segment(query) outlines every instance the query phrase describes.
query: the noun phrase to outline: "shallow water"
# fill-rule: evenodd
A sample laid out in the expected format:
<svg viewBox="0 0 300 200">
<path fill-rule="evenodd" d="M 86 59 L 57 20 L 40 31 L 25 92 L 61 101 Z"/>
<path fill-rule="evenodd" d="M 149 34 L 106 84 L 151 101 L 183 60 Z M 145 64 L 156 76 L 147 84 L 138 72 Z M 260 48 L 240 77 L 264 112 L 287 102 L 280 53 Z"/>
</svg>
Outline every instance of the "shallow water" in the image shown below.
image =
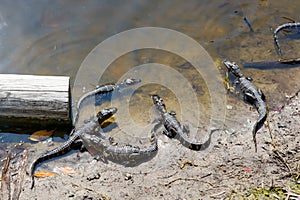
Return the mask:
<svg viewBox="0 0 300 200">
<path fill-rule="evenodd" d="M 129 1 L 71 1 L 6 1 L 2 0 L 0 10 L 0 73 L 55 75 L 65 75 L 71 77 L 71 83 L 74 88 L 74 101 L 85 91 L 92 89 L 94 85 L 120 81 L 130 72 L 150 84 L 137 86 L 131 97 L 116 100 L 112 103 L 120 108 L 116 118 L 122 130 L 130 136 L 137 137 L 146 132 L 142 137 L 148 137 L 152 126 L 152 122 L 157 116 L 153 107 L 149 94 L 157 93 L 163 97 L 169 110 L 175 110 L 180 121 L 190 125 L 191 133 L 190 137 L 197 140 L 207 137 L 207 129 L 211 128 L 211 121 L 215 107 L 211 104 L 212 94 L 217 91 L 208 87 L 207 83 L 216 79 L 221 85 L 224 74 L 224 68 L 221 62 L 225 59 L 235 61 L 241 65 L 254 62 L 277 61 L 279 58 L 274 48 L 272 35 L 274 30 L 278 25 L 289 22 L 285 17 L 297 19 L 300 2 L 290 1 L 234 1 Z M 101 42 L 118 33 L 131 29 L 151 26 L 175 30 L 190 37 L 199 43 L 207 51 L 215 65 L 208 62 L 202 63 L 202 70 L 209 71 L 210 66 L 219 72 L 214 76 L 206 77 L 189 64 L 186 59 L 173 53 L 155 49 L 140 49 L 116 56 L 115 60 L 108 66 L 103 66 L 98 60 L 89 60 L 91 66 L 90 79 L 83 80 L 84 85 L 76 84 L 77 73 L 88 53 Z M 299 89 L 300 77 L 300 67 L 289 66 L 285 69 L 268 67 L 268 69 L 247 68 L 243 69 L 244 74 L 253 78 L 255 84 L 263 90 L 268 98 L 269 107 L 274 110 L 283 103 L 286 95 Z M 286 47 L 283 39 L 281 43 L 286 51 L 295 53 L 294 58 L 300 51 L 295 42 Z M 184 50 L 186 45 L 170 38 L 161 45 L 171 48 L 179 44 Z M 22 137 L 16 139 L 14 135 L 10 135 L 14 140 L 5 141 L 1 139 L 2 143 L 23 141 L 30 142 Z M 107 67 L 102 76 L 98 77 L 92 77 L 94 71 L 99 71 L 103 67 Z M 158 63 L 164 66 L 147 66 L 139 71 L 141 64 Z M 125 43 L 120 42 L 114 44 L 117 49 L 126 48 Z M 81 119 L 89 118 L 90 112 L 95 113 L 92 107 Z M 0 133 L 0 138 L 7 138 L 8 133 Z M 225 105 L 217 105 L 223 113 Z M 109 55 L 114 53 L 111 49 L 106 50 Z M 105 54 L 95 55 L 105 59 Z M 117 130 L 114 134 L 121 138 Z M 135 41 L 140 44 L 146 41 Z M 226 97 L 221 93 L 224 102 Z M 231 118 L 229 113 L 225 119 Z M 194 55 L 192 49 L 189 55 Z M 252 31 L 246 21 L 251 25 Z"/>
</svg>

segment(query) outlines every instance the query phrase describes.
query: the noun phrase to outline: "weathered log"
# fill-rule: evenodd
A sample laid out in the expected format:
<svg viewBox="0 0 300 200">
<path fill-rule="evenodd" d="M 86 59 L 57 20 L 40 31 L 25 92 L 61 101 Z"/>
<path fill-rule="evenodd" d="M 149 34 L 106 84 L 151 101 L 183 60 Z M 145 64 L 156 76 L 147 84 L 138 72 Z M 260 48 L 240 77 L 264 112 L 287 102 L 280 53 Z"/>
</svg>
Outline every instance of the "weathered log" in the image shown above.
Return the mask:
<svg viewBox="0 0 300 200">
<path fill-rule="evenodd" d="M 48 76 L 26 75 L 4 74 L 0 74 L 0 127 L 11 126 L 27 126 L 32 127 L 36 125 L 48 126 L 52 126 L 70 125 L 70 116 L 69 77 L 63 76 Z"/>
</svg>

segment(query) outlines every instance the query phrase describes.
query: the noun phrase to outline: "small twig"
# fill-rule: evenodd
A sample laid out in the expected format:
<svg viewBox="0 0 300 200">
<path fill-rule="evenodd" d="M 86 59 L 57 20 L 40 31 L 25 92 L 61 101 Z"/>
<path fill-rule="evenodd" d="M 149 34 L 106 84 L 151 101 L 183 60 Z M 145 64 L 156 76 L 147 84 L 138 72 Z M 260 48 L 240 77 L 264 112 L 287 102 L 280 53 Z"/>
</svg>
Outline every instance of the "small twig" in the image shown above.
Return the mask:
<svg viewBox="0 0 300 200">
<path fill-rule="evenodd" d="M 225 191 L 221 191 L 221 192 L 213 194 L 214 195 L 210 195 L 211 199 L 212 198 L 222 195 L 226 193 Z"/>
<path fill-rule="evenodd" d="M 286 188 L 287 195 L 285 200 L 294 199 L 299 199 L 300 197 L 300 195 L 292 192 L 291 188 L 288 186 L 287 190 Z"/>
<path fill-rule="evenodd" d="M 186 166 L 184 165 L 188 165 L 196 167 L 202 166 L 200 167 L 206 167 L 199 164 L 196 164 L 191 161 L 187 161 L 189 160 L 182 162 L 180 165 L 180 169 L 182 169 Z"/>
<path fill-rule="evenodd" d="M 295 19 L 290 17 L 284 16 L 280 17 L 291 22 L 295 23 L 297 21 Z"/>
<path fill-rule="evenodd" d="M 199 179 L 201 179 L 207 177 L 211 175 L 211 173 L 207 174 L 203 176 L 198 179 L 194 178 L 184 178 L 180 177 L 173 180 L 163 185 L 166 187 L 167 187 L 173 183 L 181 180 L 186 181 L 194 181 L 203 182 L 208 184 L 212 186 L 214 185 L 210 183 L 205 181 Z"/>
<path fill-rule="evenodd" d="M 93 192 L 97 193 L 96 192 L 96 191 L 87 187 L 85 187 L 81 185 L 74 183 L 70 183 L 74 186 L 79 187 L 86 190 Z"/>
<path fill-rule="evenodd" d="M 272 196 L 277 199 L 281 199 L 280 198 L 277 194 L 272 193 L 270 196 Z"/>
<path fill-rule="evenodd" d="M 169 175 L 160 177 L 157 178 L 160 179 L 165 179 L 170 178 L 178 173 L 178 171 L 174 171 L 176 172 Z"/>
</svg>

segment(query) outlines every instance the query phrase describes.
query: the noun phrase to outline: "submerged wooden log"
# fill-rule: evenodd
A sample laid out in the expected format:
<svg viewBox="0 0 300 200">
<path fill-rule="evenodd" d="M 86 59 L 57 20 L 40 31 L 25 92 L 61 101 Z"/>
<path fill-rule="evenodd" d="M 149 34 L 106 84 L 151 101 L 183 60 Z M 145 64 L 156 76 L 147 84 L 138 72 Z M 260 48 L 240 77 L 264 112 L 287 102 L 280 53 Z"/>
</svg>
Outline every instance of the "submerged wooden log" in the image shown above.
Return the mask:
<svg viewBox="0 0 300 200">
<path fill-rule="evenodd" d="M 4 74 L 0 74 L 0 126 L 27 126 L 31 127 L 35 125 L 49 126 L 51 125 L 58 126 L 70 124 L 70 120 L 69 85 L 69 77 L 63 76 L 48 76 L 26 75 Z"/>
</svg>

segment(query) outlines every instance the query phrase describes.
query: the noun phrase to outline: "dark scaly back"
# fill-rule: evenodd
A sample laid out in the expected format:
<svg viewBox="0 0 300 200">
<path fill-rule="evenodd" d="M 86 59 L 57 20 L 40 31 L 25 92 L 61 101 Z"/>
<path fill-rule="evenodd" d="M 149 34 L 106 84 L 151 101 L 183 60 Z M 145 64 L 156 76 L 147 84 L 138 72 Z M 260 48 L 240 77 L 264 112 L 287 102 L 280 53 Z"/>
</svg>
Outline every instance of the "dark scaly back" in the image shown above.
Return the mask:
<svg viewBox="0 0 300 200">
<path fill-rule="evenodd" d="M 70 149 L 71 144 L 79 137 L 83 134 L 84 134 L 88 131 L 95 129 L 99 125 L 97 121 L 90 121 L 89 123 L 85 124 L 80 128 L 76 130 L 77 129 L 73 129 L 73 133 L 69 139 L 60 146 L 48 152 L 46 152 L 37 157 L 31 164 L 30 167 L 30 175 L 32 179 L 32 181 L 31 190 L 34 186 L 34 171 L 37 164 L 54 157 L 60 156 L 68 152 Z M 101 123 L 110 117 L 117 112 L 117 108 L 114 107 L 101 110 L 97 115 L 98 121 Z"/>
<path fill-rule="evenodd" d="M 254 125 L 252 132 L 254 145 L 255 145 L 255 150 L 257 153 L 257 147 L 256 134 L 258 131 L 263 125 L 267 117 L 267 107 L 265 101 L 265 96 L 261 90 L 256 88 L 254 84 L 252 83 L 250 78 L 245 78 L 247 77 L 243 76 L 240 70 L 238 65 L 236 63 L 228 61 L 224 61 L 224 64 L 228 70 L 228 71 L 232 73 L 238 78 L 240 90 L 241 90 L 244 96 L 244 100 L 245 102 L 250 104 L 256 108 L 259 114 L 259 115 Z"/>
<path fill-rule="evenodd" d="M 112 160 L 125 166 L 134 166 L 146 160 L 150 159 L 156 154 L 158 149 L 157 140 L 155 133 L 153 133 L 150 140 L 151 144 L 149 147 L 147 147 L 141 148 L 137 146 L 127 145 L 121 146 L 109 144 L 108 145 L 104 147 L 104 153 L 108 159 Z"/>
<path fill-rule="evenodd" d="M 96 99 L 97 99 L 98 102 L 103 94 L 114 92 L 112 91 L 117 90 L 121 90 L 124 88 L 140 83 L 142 81 L 139 79 L 129 78 L 127 79 L 126 79 L 122 82 L 118 84 L 109 84 L 101 86 L 98 86 L 93 90 L 82 95 L 77 103 L 76 108 L 76 113 L 74 113 L 73 120 L 73 125 L 77 124 L 77 120 L 78 120 L 81 108 Z"/>
<path fill-rule="evenodd" d="M 30 167 L 30 174 L 32 178 L 32 184 L 31 188 L 35 187 L 34 186 L 34 175 L 33 175 L 35 167 L 37 164 L 54 157 L 62 155 L 70 150 L 71 144 L 79 137 L 97 126 L 117 112 L 117 108 L 107 108 L 109 109 L 104 109 L 97 114 L 98 122 L 94 121 L 90 121 L 89 123 L 84 125 L 77 130 L 75 129 L 73 130 L 69 139 L 59 147 L 56 148 L 48 152 L 42 154 L 37 158 L 33 161 Z M 77 122 L 81 108 L 89 102 L 94 98 L 98 99 L 101 95 L 105 93 L 109 93 L 115 90 L 120 90 L 129 86 L 134 85 L 142 81 L 139 79 L 130 78 L 125 80 L 119 84 L 115 85 L 116 84 L 110 84 L 98 87 L 91 91 L 83 95 L 79 100 L 76 107 L 76 112 L 74 116 L 73 124 L 75 125 Z"/>
<path fill-rule="evenodd" d="M 151 97 L 153 101 L 154 104 L 159 111 L 159 112 L 163 114 L 163 113 L 167 113 L 165 104 L 164 103 L 162 99 L 157 95 L 151 95 Z"/>
<path fill-rule="evenodd" d="M 77 124 L 77 123 L 79 116 L 81 108 L 87 104 L 87 103 L 92 101 L 94 99 L 92 98 L 97 98 L 97 96 L 99 96 L 105 93 L 108 93 L 113 91 L 115 87 L 115 85 L 106 85 L 98 87 L 97 86 L 94 90 L 84 94 L 79 100 L 76 107 L 76 112 L 73 117 L 73 125 Z"/>
<path fill-rule="evenodd" d="M 207 148 L 209 145 L 211 140 L 211 136 L 214 131 L 211 131 L 211 132 L 207 141 L 203 143 L 195 142 L 191 141 L 186 135 L 183 131 L 183 130 L 179 122 L 176 118 L 174 113 L 167 113 L 166 107 L 162 98 L 161 98 L 157 95 L 152 95 L 152 99 L 154 104 L 155 104 L 163 119 L 163 123 L 165 127 L 168 132 L 167 136 L 172 137 L 174 137 L 179 140 L 182 145 L 192 150 L 197 151 L 203 150 Z"/>
<path fill-rule="evenodd" d="M 294 22 L 292 23 L 288 23 L 278 26 L 275 30 L 273 34 L 273 36 L 275 48 L 279 56 L 282 57 L 282 52 L 279 45 L 278 38 L 277 34 L 281 31 L 287 29 L 297 28 L 297 29 L 299 28 L 300 30 L 300 23 L 298 22 Z"/>
</svg>

